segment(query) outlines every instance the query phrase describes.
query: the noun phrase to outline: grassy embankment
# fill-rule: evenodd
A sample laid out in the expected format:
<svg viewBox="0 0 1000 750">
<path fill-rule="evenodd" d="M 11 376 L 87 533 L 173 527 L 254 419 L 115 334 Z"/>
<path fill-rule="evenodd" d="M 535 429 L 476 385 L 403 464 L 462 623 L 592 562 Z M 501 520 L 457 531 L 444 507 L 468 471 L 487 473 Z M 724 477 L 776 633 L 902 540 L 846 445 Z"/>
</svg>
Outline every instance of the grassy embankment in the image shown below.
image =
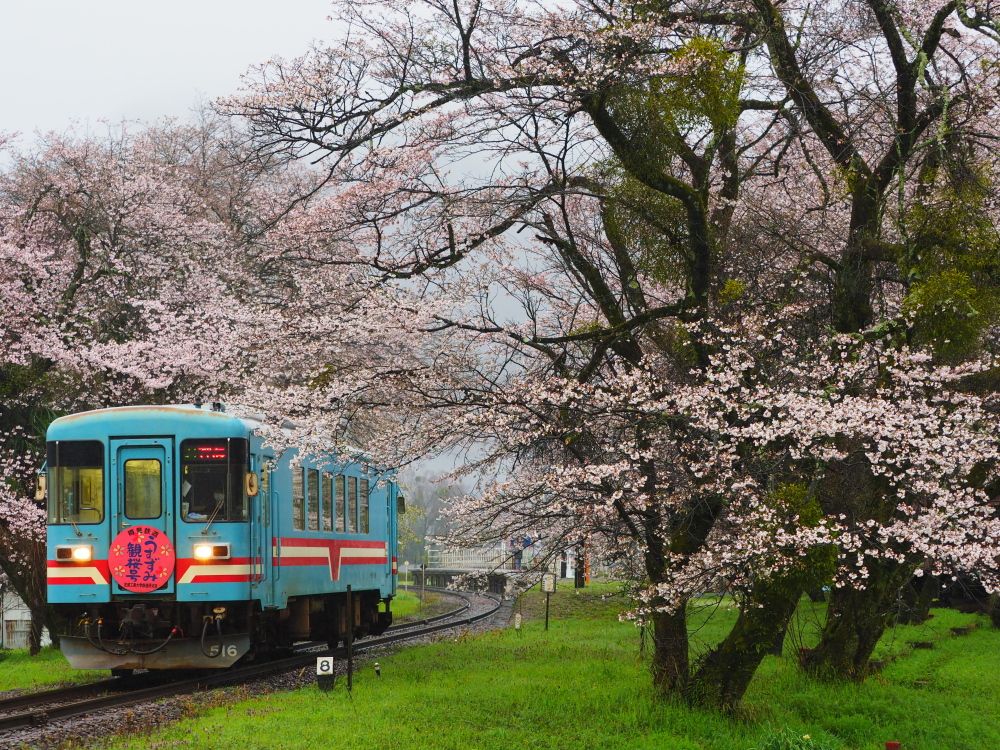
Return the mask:
<svg viewBox="0 0 1000 750">
<path fill-rule="evenodd" d="M 392 601 L 393 623 L 397 623 L 423 619 L 454 609 L 459 605 L 453 598 L 443 597 L 436 593 L 425 592 L 425 598 L 422 607 L 420 600 L 418 588 L 408 591 L 400 588 Z"/>
<path fill-rule="evenodd" d="M 12 650 L 0 651 L 0 692 L 18 689 L 37 689 L 72 683 L 86 682 L 108 677 L 111 673 L 106 670 L 101 671 L 72 669 L 61 654 L 53 648 L 45 648 L 35 657 L 29 657 L 27 650 Z"/>
<path fill-rule="evenodd" d="M 882 748 L 886 739 L 902 740 L 904 750 L 983 750 L 1000 747 L 1000 635 L 982 618 L 941 610 L 925 625 L 891 629 L 879 647 L 878 656 L 890 660 L 882 673 L 862 684 L 828 684 L 808 679 L 796 669 L 792 653 L 815 638 L 816 608 L 804 601 L 795 636 L 788 639 L 784 658 L 768 657 L 749 692 L 743 716 L 733 719 L 653 699 L 646 658 L 639 655 L 637 630 L 615 616 L 626 604 L 611 586 L 589 588 L 581 596 L 564 586 L 553 598 L 553 617 L 548 634 L 542 631 L 541 595 L 531 593 L 524 603 L 525 626 L 520 634 L 511 629 L 409 649 L 381 659 L 381 680 L 365 665 L 356 677 L 353 695 L 348 696 L 341 681 L 330 695 L 313 688 L 207 707 L 196 698 L 191 705 L 205 711 L 153 735 L 117 741 L 116 748 L 310 748 L 315 747 L 474 748 L 619 748 L 631 750 L 733 750 L 803 748 Z M 701 606 L 692 617 L 694 650 L 718 640 L 736 614 L 726 603 L 716 607 Z M 965 637 L 953 637 L 949 628 L 975 621 L 981 627 Z M 934 641 L 933 650 L 911 649 L 908 641 Z M 777 744 L 780 733 L 796 739 L 795 744 Z"/>
</svg>

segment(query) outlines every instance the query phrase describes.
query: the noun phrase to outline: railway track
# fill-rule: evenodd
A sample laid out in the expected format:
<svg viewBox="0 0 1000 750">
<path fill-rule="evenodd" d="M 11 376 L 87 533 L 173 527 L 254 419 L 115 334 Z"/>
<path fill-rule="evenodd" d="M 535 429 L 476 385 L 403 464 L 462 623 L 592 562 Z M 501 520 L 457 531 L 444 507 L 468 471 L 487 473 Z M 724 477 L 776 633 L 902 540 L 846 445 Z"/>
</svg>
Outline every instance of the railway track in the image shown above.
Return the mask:
<svg viewBox="0 0 1000 750">
<path fill-rule="evenodd" d="M 105 710 L 121 708 L 164 698 L 235 685 L 313 665 L 317 655 L 331 653 L 336 656 L 346 657 L 346 650 L 341 648 L 331 652 L 324 643 L 302 643 L 297 646 L 295 654 L 288 657 L 179 679 L 174 675 L 140 675 L 112 678 L 87 684 L 32 693 L 0 701 L 0 747 L 6 747 L 7 740 L 22 741 L 10 734 L 64 719 L 95 714 Z M 391 626 L 384 635 L 365 639 L 354 643 L 354 654 L 360 654 L 374 648 L 477 622 L 495 613 L 500 606 L 499 598 L 486 594 L 477 595 L 493 602 L 492 606 L 474 614 L 467 614 L 472 607 L 472 594 L 435 589 L 435 593 L 442 593 L 462 599 L 462 605 L 451 611 L 417 621 Z"/>
</svg>

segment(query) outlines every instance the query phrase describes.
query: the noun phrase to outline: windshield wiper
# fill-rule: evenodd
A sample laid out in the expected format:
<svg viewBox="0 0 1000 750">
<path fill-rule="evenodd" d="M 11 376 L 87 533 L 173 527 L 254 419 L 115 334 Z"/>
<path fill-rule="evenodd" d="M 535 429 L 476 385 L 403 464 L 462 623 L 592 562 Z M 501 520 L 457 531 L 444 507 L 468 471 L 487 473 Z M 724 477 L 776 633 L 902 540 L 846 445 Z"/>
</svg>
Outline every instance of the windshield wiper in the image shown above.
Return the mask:
<svg viewBox="0 0 1000 750">
<path fill-rule="evenodd" d="M 210 515 L 202 532 L 203 535 L 207 534 L 208 530 L 218 514 L 226 503 L 226 499 L 224 496 L 216 505 L 213 511 Z"/>
</svg>

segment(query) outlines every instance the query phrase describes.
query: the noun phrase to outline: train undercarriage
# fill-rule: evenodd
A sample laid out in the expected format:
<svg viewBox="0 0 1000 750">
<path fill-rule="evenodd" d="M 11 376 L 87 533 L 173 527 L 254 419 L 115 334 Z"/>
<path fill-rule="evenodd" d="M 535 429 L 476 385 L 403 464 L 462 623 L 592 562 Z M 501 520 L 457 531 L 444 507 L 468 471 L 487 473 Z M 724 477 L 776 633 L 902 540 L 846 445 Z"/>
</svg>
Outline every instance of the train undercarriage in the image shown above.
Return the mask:
<svg viewBox="0 0 1000 750">
<path fill-rule="evenodd" d="M 376 590 L 353 592 L 350 606 L 346 593 L 292 597 L 284 609 L 262 609 L 257 601 L 181 602 L 168 598 L 132 598 L 92 605 L 82 612 L 79 605 L 56 605 L 56 610 L 71 623 L 67 633 L 60 638 L 60 647 L 72 667 L 87 669 L 110 669 L 119 673 L 134 669 L 185 669 L 226 668 L 240 660 L 249 660 L 289 651 L 298 641 L 325 641 L 333 649 L 346 640 L 352 618 L 354 638 L 381 634 L 392 624 L 391 597 L 381 598 Z"/>
</svg>

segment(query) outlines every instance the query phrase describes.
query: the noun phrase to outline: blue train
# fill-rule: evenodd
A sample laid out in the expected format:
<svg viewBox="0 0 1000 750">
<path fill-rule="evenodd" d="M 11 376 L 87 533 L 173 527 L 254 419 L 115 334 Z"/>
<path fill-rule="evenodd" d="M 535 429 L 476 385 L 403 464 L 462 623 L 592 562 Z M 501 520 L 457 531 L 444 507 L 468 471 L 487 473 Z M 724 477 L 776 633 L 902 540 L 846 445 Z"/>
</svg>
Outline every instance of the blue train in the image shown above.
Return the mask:
<svg viewBox="0 0 1000 750">
<path fill-rule="evenodd" d="M 47 598 L 67 624 L 60 647 L 73 667 L 108 669 L 121 673 L 134 669 L 226 668 L 240 659 L 287 647 L 297 640 L 325 640 L 333 647 L 345 639 L 352 623 L 355 636 L 382 633 L 392 621 L 390 604 L 396 592 L 397 513 L 404 503 L 392 475 L 375 469 L 360 457 L 347 463 L 324 457 L 297 457 L 294 449 L 277 456 L 256 433 L 261 422 L 227 413 L 220 403 L 207 408 L 193 405 L 112 408 L 79 413 L 55 420 L 48 429 L 46 465 L 40 483 L 47 502 Z"/>
</svg>

